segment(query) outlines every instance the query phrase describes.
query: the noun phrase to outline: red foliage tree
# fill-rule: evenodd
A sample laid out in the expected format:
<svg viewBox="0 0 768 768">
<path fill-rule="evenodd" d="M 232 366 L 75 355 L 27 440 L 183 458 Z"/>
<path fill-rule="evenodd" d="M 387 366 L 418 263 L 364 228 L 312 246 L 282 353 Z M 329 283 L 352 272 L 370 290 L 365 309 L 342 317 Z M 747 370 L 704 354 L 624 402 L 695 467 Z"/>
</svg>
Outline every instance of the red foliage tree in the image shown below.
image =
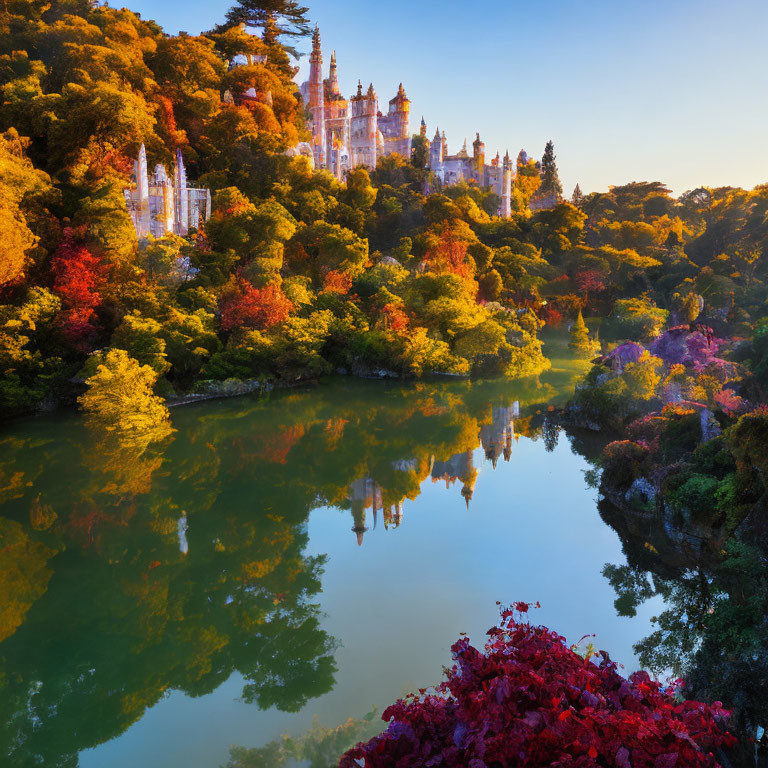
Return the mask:
<svg viewBox="0 0 768 768">
<path fill-rule="evenodd" d="M 449 272 L 457 275 L 462 278 L 467 279 L 473 277 L 473 270 L 467 258 L 469 242 L 456 235 L 449 226 L 444 226 L 438 239 L 428 250 L 425 257 L 430 269 L 435 272 Z"/>
<path fill-rule="evenodd" d="M 330 270 L 325 276 L 323 280 L 323 291 L 327 293 L 336 293 L 342 295 L 348 294 L 351 289 L 353 282 L 352 277 L 347 273 L 337 270 Z"/>
<path fill-rule="evenodd" d="M 237 327 L 245 327 L 263 330 L 287 319 L 294 306 L 277 284 L 270 284 L 262 288 L 256 288 L 241 277 L 234 289 L 226 293 L 220 300 L 221 322 L 224 330 L 231 330 Z"/>
<path fill-rule="evenodd" d="M 539 313 L 541 319 L 550 327 L 559 327 L 563 321 L 563 314 L 550 302 L 541 309 Z"/>
<path fill-rule="evenodd" d="M 563 638 L 543 627 L 535 627 L 515 616 L 527 613 L 528 604 L 518 603 L 515 610 L 503 611 L 500 626 L 491 629 L 484 653 L 474 648 L 465 637 L 452 646 L 455 666 L 433 694 L 424 690 L 385 709 L 383 719 L 391 722 L 382 735 L 345 753 L 339 768 L 413 768 L 432 765 L 483 768 L 490 766 L 515 766 L 577 768 L 612 766 L 619 768 L 713 768 L 718 765 L 710 751 L 736 742 L 722 727 L 727 714 L 718 703 L 711 706 L 691 701 L 678 703 L 672 694 L 642 671 L 623 679 L 605 652 L 598 652 L 596 662 L 567 648 Z"/>
<path fill-rule="evenodd" d="M 589 295 L 602 292 L 606 287 L 604 274 L 598 270 L 594 269 L 587 269 L 578 272 L 575 277 L 575 282 L 579 290 L 584 296 L 584 301 L 585 307 L 588 303 Z"/>
<path fill-rule="evenodd" d="M 382 324 L 386 329 L 398 332 L 405 330 L 409 324 L 409 318 L 406 312 L 399 306 L 393 302 L 389 302 L 383 306 L 381 311 L 382 315 Z"/>
<path fill-rule="evenodd" d="M 64 229 L 63 238 L 52 259 L 50 267 L 53 275 L 53 289 L 61 297 L 62 309 L 57 319 L 59 325 L 65 337 L 76 346 L 82 349 L 87 349 L 91 343 L 95 334 L 95 309 L 102 303 L 99 288 L 104 278 L 104 268 L 99 258 L 77 239 L 73 229 Z"/>
</svg>

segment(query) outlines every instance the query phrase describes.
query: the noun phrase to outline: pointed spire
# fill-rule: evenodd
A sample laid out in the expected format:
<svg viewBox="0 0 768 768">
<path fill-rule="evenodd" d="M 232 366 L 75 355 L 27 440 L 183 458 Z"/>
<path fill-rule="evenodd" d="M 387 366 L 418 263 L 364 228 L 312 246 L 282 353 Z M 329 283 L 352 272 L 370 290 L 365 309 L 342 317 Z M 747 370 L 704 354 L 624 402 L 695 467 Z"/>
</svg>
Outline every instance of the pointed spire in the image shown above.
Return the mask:
<svg viewBox="0 0 768 768">
<path fill-rule="evenodd" d="M 340 94 L 337 71 L 336 53 L 334 50 L 331 55 L 329 77 L 327 82 L 327 86 L 332 94 Z"/>
<path fill-rule="evenodd" d="M 439 127 L 437 127 L 434 139 L 434 141 L 439 141 L 441 140 L 441 136 Z"/>
<path fill-rule="evenodd" d="M 362 84 L 360 80 L 358 82 L 357 92 L 357 96 L 358 98 L 362 98 Z"/>
<path fill-rule="evenodd" d="M 319 51 L 321 46 L 321 40 L 320 36 L 319 25 L 316 23 L 312 38 L 313 46 L 313 50 Z"/>
<path fill-rule="evenodd" d="M 367 94 L 368 98 L 375 98 L 376 94 L 372 82 L 371 82 L 368 89 Z"/>
</svg>

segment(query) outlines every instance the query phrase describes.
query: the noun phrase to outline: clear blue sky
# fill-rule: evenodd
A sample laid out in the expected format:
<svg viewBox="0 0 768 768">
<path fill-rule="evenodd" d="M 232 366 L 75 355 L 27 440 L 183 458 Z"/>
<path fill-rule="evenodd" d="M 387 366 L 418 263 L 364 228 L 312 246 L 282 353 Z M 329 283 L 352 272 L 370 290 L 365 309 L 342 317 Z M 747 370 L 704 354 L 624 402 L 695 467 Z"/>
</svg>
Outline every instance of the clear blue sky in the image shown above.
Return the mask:
<svg viewBox="0 0 768 768">
<path fill-rule="evenodd" d="M 702 185 L 752 186 L 768 181 L 768 67 L 765 54 L 768 11 L 766 0 L 527 0 L 487 0 L 483 3 L 427 0 L 306 0 L 312 19 L 320 24 L 327 68 L 331 50 L 336 49 L 342 90 L 351 94 L 359 78 L 374 83 L 384 110 L 401 79 L 412 102 L 414 131 L 423 112 L 432 137 L 437 123 L 446 132 L 452 153 L 479 130 L 489 153 L 525 150 L 539 158 L 549 137 L 554 141 L 562 179 L 567 195 L 577 181 L 585 193 L 636 180 L 661 180 L 677 193 Z M 167 31 L 197 33 L 221 21 L 231 0 L 127 0 L 128 7 L 158 21 Z"/>
</svg>

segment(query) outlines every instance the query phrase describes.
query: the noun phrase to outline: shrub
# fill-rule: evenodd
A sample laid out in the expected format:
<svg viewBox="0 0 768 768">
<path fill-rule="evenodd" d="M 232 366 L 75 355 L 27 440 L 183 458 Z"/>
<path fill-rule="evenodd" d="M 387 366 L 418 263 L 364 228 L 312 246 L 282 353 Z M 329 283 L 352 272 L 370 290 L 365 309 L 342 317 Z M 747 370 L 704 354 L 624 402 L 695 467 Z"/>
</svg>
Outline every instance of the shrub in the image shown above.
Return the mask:
<svg viewBox="0 0 768 768">
<path fill-rule="evenodd" d="M 646 475 L 650 468 L 650 451 L 642 445 L 627 440 L 611 442 L 604 450 L 601 459 L 601 464 L 603 468 L 602 480 L 608 487 L 626 491 L 635 480 Z"/>
<path fill-rule="evenodd" d="M 672 693 L 640 671 L 624 679 L 606 653 L 579 655 L 558 634 L 515 618 L 515 611 L 505 610 L 499 627 L 492 627 L 484 652 L 474 648 L 466 637 L 452 645 L 454 666 L 433 694 L 422 691 L 390 706 L 381 717 L 390 724 L 385 732 L 345 753 L 339 768 L 407 768 L 433 765 L 478 768 L 497 765 L 532 766 L 611 766 L 632 768 L 710 768 L 718 765 L 710 751 L 723 745 L 731 746 L 736 740 L 720 727 L 727 715 L 718 702 L 711 706 L 693 701 L 678 703 Z M 521 614 L 528 610 L 528 605 L 520 602 L 516 607 Z"/>
<path fill-rule="evenodd" d="M 605 339 L 616 340 L 622 339 L 641 340 L 657 337 L 669 314 L 667 310 L 659 309 L 651 302 L 642 298 L 616 300 L 611 314 L 602 325 L 602 334 Z"/>
</svg>

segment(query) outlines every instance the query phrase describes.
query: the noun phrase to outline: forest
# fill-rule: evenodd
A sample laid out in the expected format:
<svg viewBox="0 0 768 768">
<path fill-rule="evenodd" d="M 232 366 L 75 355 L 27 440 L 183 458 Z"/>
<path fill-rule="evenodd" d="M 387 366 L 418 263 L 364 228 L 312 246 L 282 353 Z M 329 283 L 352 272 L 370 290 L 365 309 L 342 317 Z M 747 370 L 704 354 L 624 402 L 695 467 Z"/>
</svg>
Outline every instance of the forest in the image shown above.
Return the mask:
<svg viewBox="0 0 768 768">
<path fill-rule="evenodd" d="M 562 652 L 561 665 L 586 690 L 626 689 L 604 728 L 617 728 L 625 710 L 644 722 L 663 710 L 666 731 L 631 762 L 610 739 L 587 739 L 563 765 L 715 765 L 705 754 L 734 746 L 720 726 L 728 709 L 733 731 L 758 741 L 763 737 L 768 653 L 767 507 L 768 503 L 768 258 L 768 185 L 693 189 L 676 197 L 661 181 L 637 181 L 598 192 L 564 194 L 551 141 L 540 158 L 517 163 L 511 219 L 498 218 L 498 197 L 472 180 L 444 187 L 429 173 L 426 141 L 416 135 L 411 156 L 389 155 L 374 168 L 357 167 L 341 182 L 289 150 L 310 138 L 292 54 L 310 32 L 308 10 L 289 0 L 239 1 L 217 27 L 200 35 L 170 35 L 135 13 L 83 0 L 5 0 L 0 18 L 0 421 L 79 406 L 103 456 L 132 467 L 125 488 L 141 485 L 149 445 L 172 434 L 168 406 L 184 400 L 291 386 L 335 375 L 400 379 L 537 377 L 551 367 L 542 340 L 555 328 L 569 334 L 571 353 L 591 364 L 568 404 L 545 416 L 548 428 L 602 436 L 589 479 L 601 491 L 601 513 L 622 539 L 629 564 L 604 568 L 621 614 L 630 616 L 654 596 L 666 600 L 654 634 L 637 644 L 640 661 L 653 673 L 671 669 L 687 681 L 681 695 L 704 702 L 696 717 L 644 677 L 622 682 L 606 656 L 598 678 L 587 681 L 576 657 Z M 168 164 L 181 149 L 191 180 L 212 192 L 212 216 L 187 234 L 137 240 L 124 195 L 141 144 L 153 164 Z M 366 755 L 391 766 L 413 747 L 403 722 L 418 730 L 432 716 L 455 742 L 448 764 L 482 766 L 483 751 L 454 729 L 472 718 L 443 710 L 438 697 L 398 703 L 391 714 L 401 725 L 347 757 L 347 766 Z M 511 687 L 508 669 L 489 671 L 513 636 L 522 653 L 559 648 L 558 637 L 524 623 L 526 611 L 506 612 L 485 652 L 460 646 L 454 655 Z M 559 740 L 582 738 L 565 719 L 591 705 L 573 702 L 555 685 L 556 705 L 543 699 L 536 718 L 558 718 Z M 298 528 L 285 546 L 303 570 L 296 603 L 318 590 L 314 560 L 302 558 Z M 660 760 L 680 737 L 676 717 L 685 720 L 699 751 L 684 763 Z M 453 676 L 445 686 L 468 708 L 473 696 Z M 312 624 L 324 660 L 333 644 Z M 4 493 L 16 499 L 11 472 Z M 242 99 L 251 89 L 270 98 Z M 138 699 L 124 715 L 144 710 Z"/>
</svg>

